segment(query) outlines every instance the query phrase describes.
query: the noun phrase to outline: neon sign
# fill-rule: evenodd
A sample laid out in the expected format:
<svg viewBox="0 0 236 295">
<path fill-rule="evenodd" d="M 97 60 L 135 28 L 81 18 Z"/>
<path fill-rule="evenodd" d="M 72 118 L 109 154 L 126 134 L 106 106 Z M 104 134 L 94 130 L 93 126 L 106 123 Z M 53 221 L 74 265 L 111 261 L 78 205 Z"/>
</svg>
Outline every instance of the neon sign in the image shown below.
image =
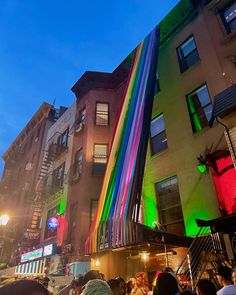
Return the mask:
<svg viewBox="0 0 236 295">
<path fill-rule="evenodd" d="M 58 225 L 59 227 L 59 222 L 57 218 L 53 217 L 51 217 L 50 219 L 49 217 L 47 224 L 49 229 L 53 230 L 57 229 Z"/>
<path fill-rule="evenodd" d="M 42 257 L 43 255 L 43 248 L 38 248 L 40 249 L 37 249 L 33 251 L 25 253 L 21 255 L 21 263 L 37 259 Z"/>
<path fill-rule="evenodd" d="M 50 244 L 44 247 L 43 256 L 47 256 L 52 255 L 53 251 L 53 244 Z"/>
</svg>

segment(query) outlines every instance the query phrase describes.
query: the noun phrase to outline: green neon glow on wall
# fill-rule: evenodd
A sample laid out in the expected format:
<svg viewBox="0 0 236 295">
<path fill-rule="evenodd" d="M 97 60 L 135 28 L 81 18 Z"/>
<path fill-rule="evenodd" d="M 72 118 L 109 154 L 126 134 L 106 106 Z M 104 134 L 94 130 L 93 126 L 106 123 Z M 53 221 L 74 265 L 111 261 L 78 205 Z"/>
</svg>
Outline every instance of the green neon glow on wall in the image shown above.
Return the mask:
<svg viewBox="0 0 236 295">
<path fill-rule="evenodd" d="M 141 203 L 142 201 L 142 205 L 143 213 L 142 211 L 143 217 L 143 223 L 148 226 L 153 228 L 153 222 L 158 221 L 157 207 L 157 203 L 154 189 L 151 185 L 150 187 L 149 187 L 142 192 L 142 198 Z"/>
<path fill-rule="evenodd" d="M 67 200 L 67 194 L 68 188 L 66 187 L 64 187 L 64 189 L 63 193 L 60 193 L 60 196 L 57 197 L 60 197 L 59 210 L 59 212 L 58 212 L 60 215 L 64 213 L 66 208 Z"/>
<path fill-rule="evenodd" d="M 195 128 L 195 132 L 200 132 L 202 129 L 202 127 L 199 119 L 195 109 L 193 103 L 191 99 L 191 95 L 187 97 L 187 99 L 189 107 L 193 122 Z"/>
</svg>

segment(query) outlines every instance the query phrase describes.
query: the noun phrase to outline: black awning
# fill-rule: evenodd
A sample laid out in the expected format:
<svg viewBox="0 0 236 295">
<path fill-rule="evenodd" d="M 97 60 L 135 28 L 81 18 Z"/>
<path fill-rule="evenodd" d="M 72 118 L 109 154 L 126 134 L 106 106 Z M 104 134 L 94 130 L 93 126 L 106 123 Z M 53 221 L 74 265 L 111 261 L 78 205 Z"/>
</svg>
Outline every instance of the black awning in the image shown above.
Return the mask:
<svg viewBox="0 0 236 295">
<path fill-rule="evenodd" d="M 196 219 L 196 222 L 199 227 L 211 227 L 212 231 L 214 232 L 218 232 L 229 233 L 236 232 L 236 213 L 234 213 L 232 214 L 214 219 L 210 220 L 206 220 Z"/>
<path fill-rule="evenodd" d="M 216 117 L 218 117 L 222 118 L 227 115 L 235 111 L 236 111 L 236 84 L 234 84 L 218 94 L 215 97 L 213 105 L 212 117 L 209 123 L 209 124 L 211 128 Z"/>
<path fill-rule="evenodd" d="M 136 227 L 135 231 L 138 231 L 138 235 L 136 235 L 136 240 L 134 240 L 131 244 L 147 243 L 154 244 L 159 244 L 172 246 L 183 247 L 189 247 L 193 239 L 189 237 L 174 234 L 169 232 L 151 228 L 142 224 L 136 223 L 134 228 Z"/>
<path fill-rule="evenodd" d="M 189 237 L 178 235 L 165 231 L 158 230 L 156 229 L 152 229 L 146 226 L 140 224 L 141 229 L 142 227 L 143 235 L 143 240 L 150 243 L 160 243 L 173 246 L 184 247 L 189 247 L 193 239 Z"/>
</svg>

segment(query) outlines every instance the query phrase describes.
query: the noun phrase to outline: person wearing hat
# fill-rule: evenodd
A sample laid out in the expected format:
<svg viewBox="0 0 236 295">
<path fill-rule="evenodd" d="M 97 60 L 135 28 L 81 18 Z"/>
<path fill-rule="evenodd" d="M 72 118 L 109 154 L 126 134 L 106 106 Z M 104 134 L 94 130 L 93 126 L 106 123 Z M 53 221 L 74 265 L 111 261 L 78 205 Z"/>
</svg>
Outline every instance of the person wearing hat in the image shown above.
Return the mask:
<svg viewBox="0 0 236 295">
<path fill-rule="evenodd" d="M 235 295 L 236 293 L 236 287 L 233 283 L 231 279 L 231 269 L 225 266 L 219 266 L 217 269 L 217 273 L 216 273 L 219 284 L 223 287 L 217 292 L 217 295 Z"/>
</svg>

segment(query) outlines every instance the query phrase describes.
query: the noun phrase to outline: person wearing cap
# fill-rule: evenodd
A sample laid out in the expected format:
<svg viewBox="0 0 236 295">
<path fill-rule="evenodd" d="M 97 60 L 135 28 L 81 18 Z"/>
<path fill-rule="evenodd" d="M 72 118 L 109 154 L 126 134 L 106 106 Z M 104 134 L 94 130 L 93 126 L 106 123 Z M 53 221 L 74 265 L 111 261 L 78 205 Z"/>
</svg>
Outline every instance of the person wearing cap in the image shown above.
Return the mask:
<svg viewBox="0 0 236 295">
<path fill-rule="evenodd" d="M 217 292 L 217 295 L 235 295 L 236 293 L 236 287 L 233 283 L 231 279 L 231 269 L 225 266 L 219 266 L 217 269 L 217 273 L 216 273 L 219 284 L 223 287 Z"/>
</svg>

